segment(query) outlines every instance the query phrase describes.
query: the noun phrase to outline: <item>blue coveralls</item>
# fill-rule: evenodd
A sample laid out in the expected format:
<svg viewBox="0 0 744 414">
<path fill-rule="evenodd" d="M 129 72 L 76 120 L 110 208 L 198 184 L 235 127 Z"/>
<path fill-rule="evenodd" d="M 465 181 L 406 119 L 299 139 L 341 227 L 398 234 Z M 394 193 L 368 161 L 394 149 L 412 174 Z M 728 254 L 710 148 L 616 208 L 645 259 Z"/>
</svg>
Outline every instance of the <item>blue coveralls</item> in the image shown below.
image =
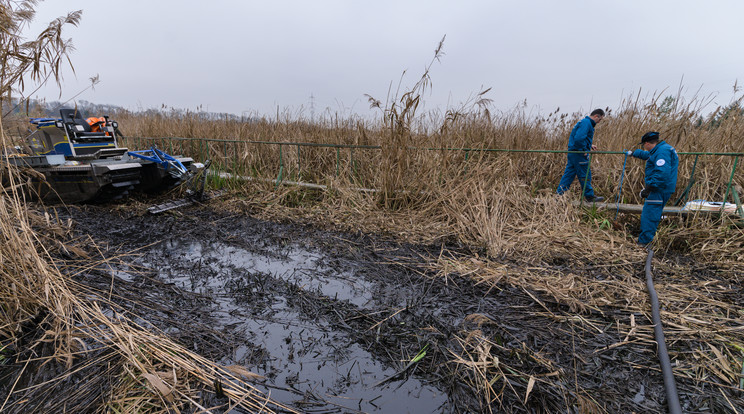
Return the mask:
<svg viewBox="0 0 744 414">
<path fill-rule="evenodd" d="M 641 217 L 641 232 L 638 239 L 639 244 L 645 245 L 651 242 L 654 237 L 663 212 L 663 208 L 676 189 L 678 170 L 678 156 L 675 148 L 661 140 L 650 152 L 638 149 L 633 152 L 634 157 L 646 160 L 645 173 L 645 186 L 651 191 L 645 201 Z"/>
<path fill-rule="evenodd" d="M 594 191 L 591 185 L 591 171 L 589 168 L 589 159 L 588 154 L 567 153 L 567 164 L 563 175 L 557 189 L 557 194 L 562 194 L 568 190 L 575 178 L 577 177 L 582 186 L 586 178 L 586 185 L 583 191 L 585 197 L 590 199 L 594 197 Z M 594 133 L 595 121 L 588 116 L 576 124 L 573 128 L 569 138 L 568 151 L 591 151 Z"/>
</svg>

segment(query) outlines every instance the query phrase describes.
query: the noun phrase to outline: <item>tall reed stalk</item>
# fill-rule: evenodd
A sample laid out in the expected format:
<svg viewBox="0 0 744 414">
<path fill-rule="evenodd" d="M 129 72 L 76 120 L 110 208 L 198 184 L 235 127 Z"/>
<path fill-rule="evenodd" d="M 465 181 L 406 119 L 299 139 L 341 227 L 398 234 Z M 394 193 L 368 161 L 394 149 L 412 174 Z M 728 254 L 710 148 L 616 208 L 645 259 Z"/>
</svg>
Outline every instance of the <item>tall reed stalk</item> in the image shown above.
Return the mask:
<svg viewBox="0 0 744 414">
<path fill-rule="evenodd" d="M 152 327 L 142 327 L 129 312 L 110 300 L 110 293 L 93 289 L 79 282 L 79 277 L 62 271 L 60 255 L 76 257 L 80 269 L 94 269 L 100 265 L 87 259 L 84 250 L 64 244 L 65 236 L 69 236 L 71 223 L 61 223 L 55 217 L 30 210 L 19 187 L 21 173 L 5 163 L 0 163 L 2 182 L 0 197 L 0 350 L 3 378 L 0 395 L 0 411 L 11 413 L 46 412 L 76 412 L 169 413 L 190 407 L 202 409 L 200 394 L 220 382 L 233 405 L 254 412 L 270 412 L 277 407 L 243 378 L 252 375 L 242 367 L 225 367 L 208 360 L 176 343 Z M 79 377 L 82 372 L 90 376 L 75 387 L 74 392 L 63 394 L 55 392 L 67 381 Z M 4 148 L 8 144 L 4 133 L 0 136 Z"/>
</svg>

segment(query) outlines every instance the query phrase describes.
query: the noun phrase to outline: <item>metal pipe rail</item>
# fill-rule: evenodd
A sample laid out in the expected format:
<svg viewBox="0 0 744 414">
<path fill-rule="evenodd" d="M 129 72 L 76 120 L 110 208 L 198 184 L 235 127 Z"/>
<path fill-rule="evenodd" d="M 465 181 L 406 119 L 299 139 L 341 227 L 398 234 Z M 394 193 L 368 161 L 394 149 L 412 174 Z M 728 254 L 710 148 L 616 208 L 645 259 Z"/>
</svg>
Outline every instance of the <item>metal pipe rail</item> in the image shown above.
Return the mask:
<svg viewBox="0 0 744 414">
<path fill-rule="evenodd" d="M 228 158 L 227 144 L 275 145 L 279 147 L 279 167 L 277 179 L 279 182 L 283 181 L 285 168 L 283 153 L 283 146 L 297 147 L 298 179 L 300 167 L 300 148 L 305 147 L 328 148 L 336 150 L 336 175 L 340 175 L 340 149 L 347 149 L 351 151 L 351 165 L 355 171 L 356 165 L 353 156 L 354 149 L 365 150 L 383 150 L 383 146 L 377 145 L 333 144 L 302 142 L 254 140 L 238 140 L 207 138 L 164 137 L 127 137 L 128 140 L 168 143 L 172 152 L 173 141 L 197 142 L 199 146 L 199 155 L 203 158 L 211 158 L 209 154 L 204 154 L 204 143 L 207 147 L 207 152 L 210 152 L 209 143 L 223 144 L 225 160 Z M 625 151 L 587 151 L 549 150 L 510 149 L 459 147 L 411 147 L 407 149 L 414 151 L 453 151 L 464 152 L 466 161 L 471 152 L 500 153 L 568 154 L 572 153 L 589 154 L 590 160 L 593 155 L 612 155 L 625 154 Z M 704 152 L 679 152 L 678 155 L 695 155 L 695 163 L 687 186 L 675 203 L 675 205 L 680 205 L 686 201 L 690 190 L 695 181 L 694 172 L 699 156 L 721 156 L 734 157 L 734 162 L 725 192 L 724 201 L 725 203 L 730 194 L 736 203 L 738 214 L 744 218 L 744 211 L 739 200 L 739 195 L 733 186 L 733 182 L 739 158 L 744 156 L 744 153 Z M 723 204 L 719 213 L 723 214 L 725 205 Z"/>
<path fill-rule="evenodd" d="M 138 140 L 142 139 L 163 141 L 168 140 L 185 141 L 251 144 L 276 145 L 282 145 L 308 147 L 343 148 L 352 149 L 383 149 L 381 145 L 332 144 L 303 142 L 283 141 L 247 140 L 238 140 L 207 138 L 167 137 L 143 137 L 133 136 L 127 138 Z M 538 153 L 576 153 L 599 154 L 625 154 L 625 151 L 579 151 L 557 150 L 538 150 L 516 149 L 483 148 L 465 147 L 414 147 L 412 146 L 407 149 L 415 150 L 438 151 L 493 152 Z M 677 152 L 681 155 L 729 156 L 744 156 L 744 152 L 740 153 L 706 152 Z"/>
<path fill-rule="evenodd" d="M 329 144 L 304 142 L 280 141 L 246 140 L 232 140 L 226 139 L 204 138 L 166 137 L 128 137 L 128 139 L 138 140 L 165 141 L 184 141 L 247 144 L 312 147 L 347 149 L 383 149 L 382 145 Z M 579 151 L 557 150 L 538 150 L 516 149 L 483 148 L 461 147 L 443 147 L 439 148 L 429 147 L 415 147 L 411 146 L 407 149 L 414 150 L 437 151 L 487 152 L 528 153 L 539 153 L 548 154 L 552 153 L 561 154 L 575 153 L 580 154 L 599 154 L 610 155 L 625 154 L 625 151 Z M 727 156 L 737 157 L 744 156 L 744 152 L 740 153 L 722 152 L 678 152 L 679 155 Z"/>
<path fill-rule="evenodd" d="M 338 148 L 355 149 L 383 149 L 382 145 L 331 144 L 303 142 L 283 141 L 247 140 L 238 140 L 207 138 L 167 137 L 142 137 L 132 136 L 127 139 L 142 140 L 153 140 L 164 141 L 168 140 L 185 141 L 249 144 L 253 144 L 310 147 Z M 411 146 L 407 149 L 414 150 L 439 151 L 487 152 L 541 153 L 575 153 L 598 154 L 625 154 L 625 151 L 579 151 L 557 150 L 538 150 L 516 149 L 483 148 L 465 147 L 417 147 Z M 677 152 L 681 155 L 729 156 L 744 156 L 744 152 L 740 153 L 708 152 Z"/>
</svg>

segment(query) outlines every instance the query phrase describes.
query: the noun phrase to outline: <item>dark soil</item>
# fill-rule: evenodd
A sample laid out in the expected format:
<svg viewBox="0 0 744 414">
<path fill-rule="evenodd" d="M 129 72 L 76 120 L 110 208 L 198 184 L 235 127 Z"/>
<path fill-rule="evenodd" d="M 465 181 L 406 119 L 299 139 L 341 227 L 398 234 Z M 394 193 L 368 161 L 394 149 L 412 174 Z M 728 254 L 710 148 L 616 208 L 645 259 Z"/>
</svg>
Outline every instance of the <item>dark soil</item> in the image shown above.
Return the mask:
<svg viewBox="0 0 744 414">
<path fill-rule="evenodd" d="M 254 385 L 270 394 L 272 399 L 304 412 L 448 413 L 453 412 L 591 412 L 590 407 L 613 413 L 666 413 L 663 381 L 653 354 L 620 347 L 599 353 L 594 351 L 623 340 L 612 327 L 614 318 L 610 312 L 602 316 L 608 326 L 577 332 L 575 325 L 548 315 L 543 306 L 558 315 L 567 313 L 558 304 L 538 304 L 527 292 L 507 286 L 487 287 L 455 274 L 434 278 L 423 265 L 446 249 L 451 254 L 470 254 L 457 246 L 425 246 L 401 244 L 376 235 L 339 233 L 294 223 L 274 223 L 199 207 L 161 215 L 142 215 L 114 207 L 84 206 L 56 210 L 61 217 L 72 217 L 79 235 L 89 235 L 108 257 L 131 251 L 108 271 L 80 276 L 90 284 L 110 285 L 113 272 L 119 302 L 187 347 L 221 364 L 242 366 L 265 377 Z M 505 365 L 528 375 L 522 382 L 516 374 L 495 383 L 502 395 L 486 408 L 482 391 L 474 388 L 474 373 L 453 361 L 456 355 L 463 355 L 462 339 L 477 328 L 499 347 L 492 351 Z M 697 394 L 694 384 L 678 383 L 685 412 L 727 412 L 723 402 Z M 483 314 L 496 323 L 476 325 L 466 316 Z M 549 361 L 560 375 L 546 371 L 545 364 L 534 360 L 536 354 Z M 525 404 L 529 375 L 538 379 Z M 423 349 L 427 353 L 419 362 L 404 368 Z"/>
</svg>

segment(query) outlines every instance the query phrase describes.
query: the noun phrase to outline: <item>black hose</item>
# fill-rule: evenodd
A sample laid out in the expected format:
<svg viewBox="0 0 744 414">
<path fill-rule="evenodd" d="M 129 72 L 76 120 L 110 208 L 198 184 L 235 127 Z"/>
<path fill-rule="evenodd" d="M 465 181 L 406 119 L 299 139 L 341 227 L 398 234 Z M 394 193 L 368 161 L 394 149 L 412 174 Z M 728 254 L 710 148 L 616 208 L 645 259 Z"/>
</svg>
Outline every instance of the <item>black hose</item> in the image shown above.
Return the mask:
<svg viewBox="0 0 744 414">
<path fill-rule="evenodd" d="M 680 404 L 678 395 L 664 336 L 660 315 L 658 297 L 653 284 L 653 277 L 651 271 L 651 264 L 653 256 L 653 251 L 649 249 L 645 267 L 646 279 L 652 307 L 652 320 L 654 324 L 654 331 L 658 349 L 658 354 L 663 376 L 669 409 L 669 413 L 674 414 L 681 414 L 682 410 Z"/>
</svg>

